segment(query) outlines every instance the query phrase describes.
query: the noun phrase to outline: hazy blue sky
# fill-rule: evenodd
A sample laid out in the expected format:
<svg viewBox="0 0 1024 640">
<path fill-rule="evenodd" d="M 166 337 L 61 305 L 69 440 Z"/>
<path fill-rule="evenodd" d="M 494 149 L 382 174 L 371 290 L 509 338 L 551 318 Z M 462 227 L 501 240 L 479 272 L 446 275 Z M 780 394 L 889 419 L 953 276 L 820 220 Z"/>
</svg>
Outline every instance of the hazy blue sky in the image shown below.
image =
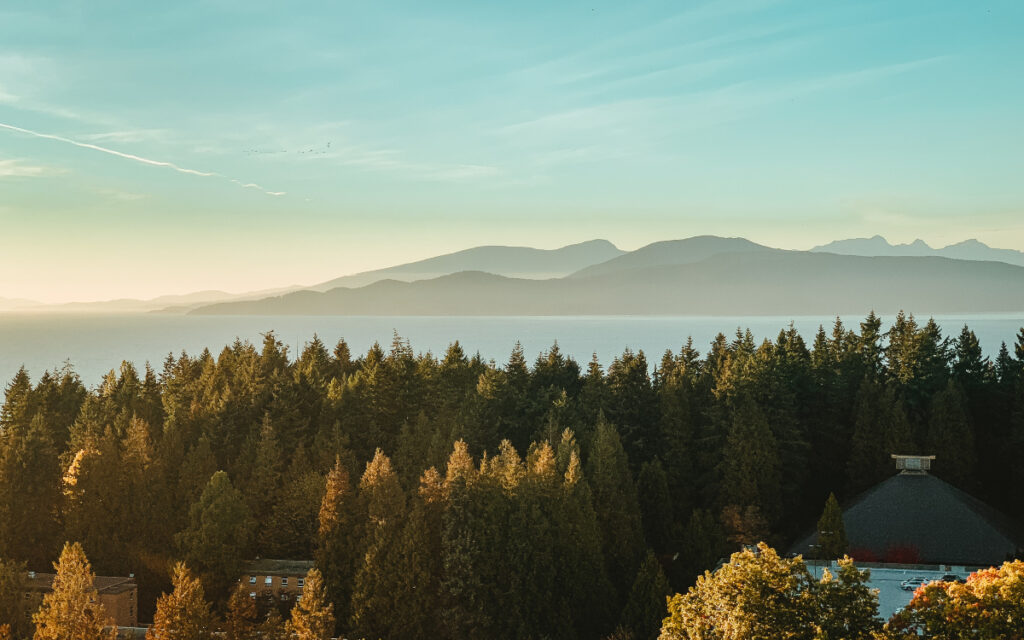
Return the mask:
<svg viewBox="0 0 1024 640">
<path fill-rule="evenodd" d="M 0 5 L 0 296 L 56 300 L 156 295 L 208 288 L 241 290 L 316 281 L 479 244 L 527 244 L 546 248 L 602 236 L 629 250 L 652 241 L 708 233 L 743 236 L 774 246 L 803 249 L 832 239 L 880 233 L 897 242 L 920 237 L 937 246 L 974 236 L 997 247 L 1024 248 L 1024 3 L 940 1 L 820 2 L 258 2 L 6 2 Z"/>
</svg>

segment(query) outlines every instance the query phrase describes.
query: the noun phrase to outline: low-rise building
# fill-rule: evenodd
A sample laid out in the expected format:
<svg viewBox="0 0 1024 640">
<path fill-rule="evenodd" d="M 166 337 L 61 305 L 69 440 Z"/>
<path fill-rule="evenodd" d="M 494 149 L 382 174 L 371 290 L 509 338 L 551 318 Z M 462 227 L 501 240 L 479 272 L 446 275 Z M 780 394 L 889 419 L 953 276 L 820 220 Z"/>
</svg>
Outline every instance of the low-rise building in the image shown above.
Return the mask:
<svg viewBox="0 0 1024 640">
<path fill-rule="evenodd" d="M 118 627 L 138 627 L 138 588 L 134 576 L 124 577 L 96 576 L 93 584 L 98 594 L 98 598 L 106 613 Z M 46 573 L 29 572 L 25 583 L 26 587 L 26 598 L 34 598 L 41 602 L 43 595 L 52 591 L 52 585 L 56 574 Z"/>
<path fill-rule="evenodd" d="M 248 588 L 250 597 L 265 606 L 272 604 L 288 607 L 301 599 L 306 575 L 314 565 L 313 561 L 268 559 L 258 559 L 245 564 L 244 573 L 241 579 L 242 584 Z"/>
</svg>

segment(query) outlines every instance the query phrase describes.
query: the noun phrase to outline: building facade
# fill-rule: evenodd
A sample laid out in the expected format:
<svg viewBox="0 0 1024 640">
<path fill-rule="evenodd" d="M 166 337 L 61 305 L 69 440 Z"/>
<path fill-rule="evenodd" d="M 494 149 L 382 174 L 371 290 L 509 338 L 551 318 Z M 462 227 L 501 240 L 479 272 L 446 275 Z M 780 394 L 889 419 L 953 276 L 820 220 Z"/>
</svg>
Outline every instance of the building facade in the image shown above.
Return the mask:
<svg viewBox="0 0 1024 640">
<path fill-rule="evenodd" d="M 301 599 L 306 575 L 314 565 L 313 561 L 258 559 L 247 563 L 244 567 L 244 573 L 240 580 L 243 585 L 248 588 L 249 596 L 263 607 L 274 606 L 288 608 Z"/>
<path fill-rule="evenodd" d="M 138 588 L 134 576 L 124 577 L 95 576 L 94 587 L 97 591 L 99 603 L 103 606 L 107 616 L 112 618 L 117 627 L 138 627 Z M 29 572 L 26 582 L 26 599 L 35 599 L 38 604 L 45 594 L 51 592 L 55 574 Z"/>
</svg>

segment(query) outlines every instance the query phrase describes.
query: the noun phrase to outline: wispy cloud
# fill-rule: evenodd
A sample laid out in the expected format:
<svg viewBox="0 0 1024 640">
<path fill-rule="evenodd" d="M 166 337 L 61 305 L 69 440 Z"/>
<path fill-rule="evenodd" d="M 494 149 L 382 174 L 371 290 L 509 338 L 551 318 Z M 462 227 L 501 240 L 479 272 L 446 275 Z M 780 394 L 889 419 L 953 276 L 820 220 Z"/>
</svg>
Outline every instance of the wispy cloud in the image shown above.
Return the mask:
<svg viewBox="0 0 1024 640">
<path fill-rule="evenodd" d="M 9 130 L 38 138 L 52 140 L 82 148 L 100 152 L 147 165 L 167 168 L 180 173 L 204 177 L 214 177 L 221 178 L 245 188 L 254 188 L 268 195 L 275 196 L 285 195 L 285 192 L 267 190 L 253 183 L 247 183 L 213 172 L 209 172 L 183 167 L 171 162 L 157 160 L 119 151 L 105 147 L 72 139 L 57 135 L 39 132 L 0 122 L 0 128 Z"/>
<path fill-rule="evenodd" d="M 11 178 L 40 177 L 60 172 L 59 170 L 47 167 L 25 164 L 22 160 L 16 159 L 0 159 L 0 179 Z"/>
<path fill-rule="evenodd" d="M 96 193 L 111 199 L 124 202 L 139 201 L 137 200 L 147 199 L 148 195 L 108 188 L 104 188 L 100 189 L 96 189 Z"/>
</svg>

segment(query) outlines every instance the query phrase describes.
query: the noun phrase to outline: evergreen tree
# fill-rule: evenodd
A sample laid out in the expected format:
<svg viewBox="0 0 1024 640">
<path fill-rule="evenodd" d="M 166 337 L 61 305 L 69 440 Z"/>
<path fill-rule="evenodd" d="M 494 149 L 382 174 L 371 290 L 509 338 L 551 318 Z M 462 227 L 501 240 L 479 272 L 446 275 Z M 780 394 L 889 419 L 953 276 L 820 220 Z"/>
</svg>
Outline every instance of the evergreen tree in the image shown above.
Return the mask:
<svg viewBox="0 0 1024 640">
<path fill-rule="evenodd" d="M 624 600 L 641 561 L 644 547 L 643 532 L 637 495 L 627 457 L 615 428 L 607 423 L 599 423 L 588 463 L 588 479 L 593 495 L 593 501 L 609 578 L 619 592 L 620 602 Z"/>
<path fill-rule="evenodd" d="M 583 472 L 578 449 L 570 438 L 563 439 L 569 452 L 562 488 L 563 498 L 557 551 L 554 555 L 558 569 L 557 574 L 565 578 L 565 595 L 574 627 L 580 638 L 600 637 L 613 621 L 610 617 L 615 609 L 616 592 L 608 577 L 602 550 L 602 535 L 593 504 L 593 496 L 588 482 Z"/>
<path fill-rule="evenodd" d="M 661 565 L 653 553 L 649 550 L 634 582 L 620 621 L 620 626 L 629 630 L 634 640 L 654 640 L 658 636 L 665 614 L 666 602 L 671 594 L 669 583 L 662 570 Z"/>
<path fill-rule="evenodd" d="M 116 636 L 116 630 L 99 600 L 94 584 L 95 576 L 81 546 L 77 543 L 66 543 L 58 561 L 54 565 L 56 574 L 52 584 L 52 590 L 44 595 L 40 609 L 32 616 L 35 627 L 34 640 L 113 640 Z"/>
<path fill-rule="evenodd" d="M 212 637 L 214 622 L 210 604 L 206 601 L 203 587 L 199 579 L 193 575 L 183 563 L 178 563 L 174 568 L 172 574 L 173 591 L 162 595 L 158 600 L 153 624 L 146 633 L 147 640 L 206 640 Z"/>
<path fill-rule="evenodd" d="M 657 415 L 657 398 L 649 376 L 649 366 L 642 350 L 635 354 L 627 348 L 620 357 L 614 360 L 608 371 L 607 382 L 609 401 L 607 412 L 608 420 L 615 425 L 620 434 L 624 448 L 634 470 L 664 448 L 660 438 Z"/>
<path fill-rule="evenodd" d="M 242 563 L 251 553 L 254 527 L 248 508 L 240 492 L 233 487 L 226 473 L 219 471 L 214 473 L 199 499 L 189 510 L 189 526 L 176 536 L 176 542 L 186 562 L 198 569 L 211 594 L 226 595 L 229 586 L 240 574 Z"/>
<path fill-rule="evenodd" d="M 660 553 L 666 552 L 671 542 L 671 531 L 673 520 L 673 505 L 669 490 L 667 477 L 659 459 L 655 458 L 643 464 L 637 482 L 637 490 L 645 538 L 648 546 Z"/>
<path fill-rule="evenodd" d="M 818 543 L 821 553 L 821 558 L 830 560 L 840 558 L 846 554 L 848 546 L 841 508 L 834 494 L 830 493 L 822 514 L 817 523 Z"/>
<path fill-rule="evenodd" d="M 847 482 L 851 492 L 859 491 L 879 482 L 893 474 L 891 454 L 908 454 L 914 447 L 907 418 L 901 399 L 893 388 L 885 389 L 877 382 L 865 380 L 858 393 L 857 408 L 847 467 Z"/>
<path fill-rule="evenodd" d="M 27 571 L 26 566 L 22 563 L 0 559 L 0 628 L 6 628 L 10 638 L 28 638 L 33 634 L 29 615 L 35 602 L 24 597 L 27 589 L 26 579 Z"/>
<path fill-rule="evenodd" d="M 975 440 L 973 430 L 966 408 L 963 394 L 955 382 L 950 381 L 946 388 L 933 397 L 931 411 L 925 443 L 929 453 L 936 455 L 936 474 L 943 477 L 955 485 L 966 488 L 974 478 L 975 452 Z"/>
<path fill-rule="evenodd" d="M 421 477 L 418 493 L 413 500 L 409 515 L 405 522 L 397 549 L 397 586 L 394 598 L 401 608 L 402 614 L 394 617 L 392 625 L 393 637 L 420 639 L 440 638 L 445 636 L 441 615 L 443 605 L 442 594 L 443 565 L 442 520 L 447 498 L 442 478 L 435 468 L 429 468 Z"/>
<path fill-rule="evenodd" d="M 287 629 L 292 636 L 298 640 L 329 640 L 332 636 L 335 625 L 332 605 L 327 595 L 321 573 L 314 567 L 306 575 L 301 599 L 294 606 Z"/>
<path fill-rule="evenodd" d="M 334 467 L 327 476 L 325 492 L 318 516 L 318 543 L 316 553 L 316 560 L 319 567 L 339 625 L 346 627 L 350 617 L 351 579 L 358 567 L 357 562 L 361 555 L 361 512 L 351 485 L 348 472 L 339 457 Z"/>
<path fill-rule="evenodd" d="M 233 591 L 227 602 L 227 610 L 223 628 L 225 640 L 257 640 L 257 634 L 260 624 L 258 608 L 254 598 L 249 596 L 249 590 L 246 585 L 239 583 Z"/>
<path fill-rule="evenodd" d="M 781 464 L 777 442 L 763 414 L 755 401 L 746 394 L 741 394 L 735 401 L 729 430 L 722 456 L 722 505 L 755 506 L 771 520 L 778 515 Z"/>
<path fill-rule="evenodd" d="M 5 410 L 8 414 L 0 439 L 0 556 L 25 560 L 31 567 L 41 569 L 51 562 L 59 547 L 60 525 L 60 470 L 55 443 L 49 438 L 42 414 L 32 417 L 27 425 L 14 415 L 22 413 L 17 401 L 10 400 L 12 393 L 9 387 Z"/>
<path fill-rule="evenodd" d="M 393 598 L 397 577 L 395 564 L 405 511 L 405 496 L 388 457 L 379 448 L 372 461 L 368 463 L 359 486 L 359 499 L 365 506 L 367 517 L 366 540 L 367 548 L 362 564 L 357 571 L 354 582 L 352 600 L 352 625 L 366 636 L 389 636 L 390 626 L 396 605 Z"/>
</svg>

